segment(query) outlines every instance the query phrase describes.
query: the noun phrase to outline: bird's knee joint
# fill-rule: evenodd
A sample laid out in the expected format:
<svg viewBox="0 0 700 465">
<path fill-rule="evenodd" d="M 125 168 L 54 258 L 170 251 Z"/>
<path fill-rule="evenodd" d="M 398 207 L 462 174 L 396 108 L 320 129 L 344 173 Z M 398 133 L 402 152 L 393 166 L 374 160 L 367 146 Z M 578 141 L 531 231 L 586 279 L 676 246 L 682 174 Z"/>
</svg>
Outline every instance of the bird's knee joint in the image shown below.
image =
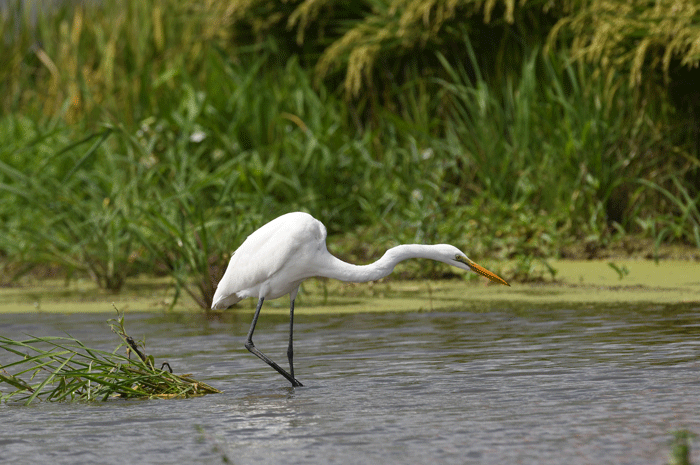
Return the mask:
<svg viewBox="0 0 700 465">
<path fill-rule="evenodd" d="M 251 350 L 255 347 L 253 341 L 251 340 L 247 340 L 245 343 L 245 348 L 249 351 L 253 351 Z"/>
</svg>

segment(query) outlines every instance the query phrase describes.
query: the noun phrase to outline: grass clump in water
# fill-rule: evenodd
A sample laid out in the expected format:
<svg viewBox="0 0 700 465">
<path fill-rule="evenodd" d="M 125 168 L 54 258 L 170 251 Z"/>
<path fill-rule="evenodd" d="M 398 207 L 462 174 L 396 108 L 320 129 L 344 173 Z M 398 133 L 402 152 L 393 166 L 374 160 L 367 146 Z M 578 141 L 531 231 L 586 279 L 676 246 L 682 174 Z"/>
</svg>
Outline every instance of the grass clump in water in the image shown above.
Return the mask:
<svg viewBox="0 0 700 465">
<path fill-rule="evenodd" d="M 109 320 L 111 328 L 123 342 L 112 352 L 88 348 L 74 337 L 31 337 L 20 342 L 0 335 L 0 349 L 18 355 L 22 359 L 0 366 L 0 401 L 16 400 L 27 405 L 36 400 L 55 401 L 81 401 L 106 400 L 117 397 L 131 399 L 189 397 L 221 392 L 220 391 L 187 375 L 174 375 L 167 362 L 156 368 L 153 355 L 146 356 L 124 330 L 124 314 L 118 314 L 118 318 Z M 122 347 L 126 347 L 127 355 L 116 353 Z M 132 351 L 139 355 L 135 360 L 129 356 Z M 15 370 L 14 374 L 9 373 L 9 369 Z"/>
<path fill-rule="evenodd" d="M 691 465 L 690 459 L 691 451 L 691 440 L 697 436 L 697 435 L 685 429 L 671 432 L 674 437 L 671 442 L 671 448 L 667 464 L 670 465 Z"/>
</svg>

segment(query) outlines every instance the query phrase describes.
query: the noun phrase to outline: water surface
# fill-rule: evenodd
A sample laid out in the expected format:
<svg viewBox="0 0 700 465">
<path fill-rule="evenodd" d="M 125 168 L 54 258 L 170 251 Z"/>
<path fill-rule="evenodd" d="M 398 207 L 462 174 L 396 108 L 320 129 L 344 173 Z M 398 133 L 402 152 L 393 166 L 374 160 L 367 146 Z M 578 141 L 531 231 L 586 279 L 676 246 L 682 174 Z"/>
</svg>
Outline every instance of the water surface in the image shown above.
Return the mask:
<svg viewBox="0 0 700 465">
<path fill-rule="evenodd" d="M 221 463 L 220 447 L 235 464 L 373 463 L 418 463 L 633 464 L 666 463 L 672 429 L 685 429 L 700 433 L 700 380 L 698 376 L 700 340 L 700 306 L 691 304 L 677 306 L 596 308 L 494 308 L 486 312 L 469 311 L 335 315 L 300 315 L 295 318 L 295 374 L 306 386 L 292 389 L 280 375 L 242 348 L 251 315 L 246 309 L 218 318 L 189 314 L 127 313 L 126 330 L 135 338 L 146 336 L 147 352 L 169 362 L 178 373 L 189 373 L 225 392 L 221 394 L 182 400 L 111 401 L 104 403 L 39 403 L 28 407 L 0 403 L 0 446 L 2 457 L 24 463 Z M 23 333 L 42 336 L 70 334 L 90 346 L 111 350 L 117 342 L 105 323 L 113 314 L 0 314 L 0 334 L 19 339 Z M 263 313 L 254 337 L 257 346 L 285 367 L 287 318 Z M 700 462 L 696 449 L 691 459 Z"/>
</svg>

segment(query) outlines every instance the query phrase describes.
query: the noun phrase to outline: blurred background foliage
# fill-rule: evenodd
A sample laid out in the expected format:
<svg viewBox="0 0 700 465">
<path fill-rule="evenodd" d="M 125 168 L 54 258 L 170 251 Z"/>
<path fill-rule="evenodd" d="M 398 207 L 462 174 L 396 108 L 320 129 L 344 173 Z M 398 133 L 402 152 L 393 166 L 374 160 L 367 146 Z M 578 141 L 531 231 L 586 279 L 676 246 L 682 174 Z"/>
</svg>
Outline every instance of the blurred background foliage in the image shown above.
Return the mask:
<svg viewBox="0 0 700 465">
<path fill-rule="evenodd" d="M 668 245 L 680 246 L 683 255 L 696 257 L 700 240 L 700 7 L 695 0 L 432 0 L 277 0 L 128 0 L 121 2 L 25 0 L 5 2 L 0 9 L 0 264 L 5 285 L 24 275 L 90 276 L 102 287 L 117 292 L 129 277 L 142 273 L 172 275 L 177 287 L 205 308 L 232 250 L 257 226 L 288 210 L 306 210 L 328 225 L 330 248 L 344 259 L 367 262 L 399 242 L 451 242 L 481 261 L 510 259 L 510 268 L 491 267 L 512 279 L 538 279 L 535 262 L 552 257 L 594 257 L 617 252 L 661 258 Z M 450 271 L 436 264 L 414 263 L 401 266 L 405 277 L 437 277 Z"/>
</svg>

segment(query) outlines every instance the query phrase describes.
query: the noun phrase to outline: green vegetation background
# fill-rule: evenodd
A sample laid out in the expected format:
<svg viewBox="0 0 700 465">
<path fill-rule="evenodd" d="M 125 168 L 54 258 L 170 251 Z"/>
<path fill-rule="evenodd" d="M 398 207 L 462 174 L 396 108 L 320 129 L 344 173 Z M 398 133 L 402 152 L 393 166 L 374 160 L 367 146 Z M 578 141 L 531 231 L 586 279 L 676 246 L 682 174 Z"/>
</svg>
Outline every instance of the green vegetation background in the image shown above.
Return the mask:
<svg viewBox="0 0 700 465">
<path fill-rule="evenodd" d="M 374 0 L 351 2 L 332 0 L 272 1 L 250 0 L 129 0 L 122 2 L 18 2 L 0 9 L 0 282 L 7 284 L 27 273 L 90 277 L 102 287 L 117 292 L 129 277 L 142 273 L 174 276 L 177 286 L 206 308 L 232 251 L 254 227 L 286 211 L 306 210 L 326 223 L 333 252 L 348 260 L 367 262 L 398 242 L 453 243 L 477 260 L 508 259 L 515 266 L 502 272 L 507 279 L 532 279 L 537 260 L 556 257 L 595 257 L 613 251 L 659 258 L 670 243 L 696 256 L 700 242 L 700 5 L 694 0 Z M 438 277 L 443 267 L 418 262 L 402 268 L 407 276 Z"/>
</svg>

